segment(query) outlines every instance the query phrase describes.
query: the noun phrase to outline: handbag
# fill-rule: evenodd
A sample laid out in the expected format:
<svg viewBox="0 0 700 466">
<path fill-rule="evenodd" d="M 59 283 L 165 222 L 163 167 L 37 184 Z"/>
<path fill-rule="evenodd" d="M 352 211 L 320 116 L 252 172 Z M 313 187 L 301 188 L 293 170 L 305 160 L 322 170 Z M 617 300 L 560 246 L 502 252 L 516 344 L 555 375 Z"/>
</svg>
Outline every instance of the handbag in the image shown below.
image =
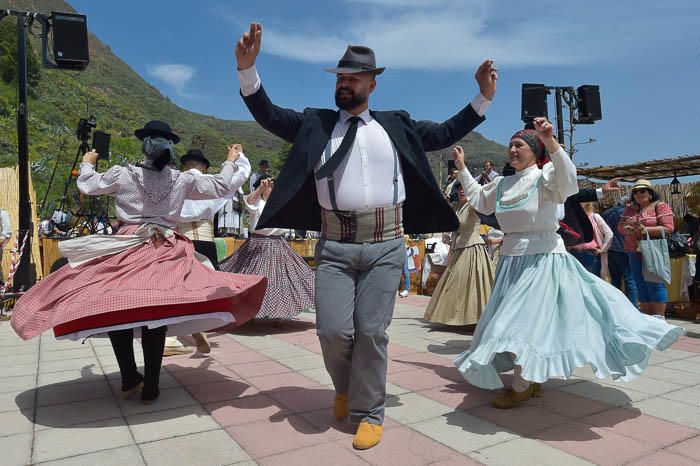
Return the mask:
<svg viewBox="0 0 700 466">
<path fill-rule="evenodd" d="M 665 235 L 665 229 L 661 230 L 662 236 L 658 239 L 650 239 L 649 234 L 647 229 L 645 229 L 646 238 L 641 240 L 639 245 L 642 256 L 642 270 L 644 280 L 651 283 L 662 283 L 671 284 L 671 274 L 670 259 L 668 249 L 668 244 Z"/>
<path fill-rule="evenodd" d="M 668 241 L 669 256 L 672 258 L 680 258 L 685 256 L 688 252 L 688 240 L 686 239 L 686 235 L 676 232 L 674 232 L 669 236 Z"/>
<path fill-rule="evenodd" d="M 688 252 L 688 246 L 686 238 L 683 235 L 676 231 L 671 234 L 668 238 L 668 243 L 669 257 L 673 258 L 677 258 L 684 257 Z M 657 224 L 658 222 L 658 201 L 654 206 L 654 210 L 657 217 Z"/>
</svg>

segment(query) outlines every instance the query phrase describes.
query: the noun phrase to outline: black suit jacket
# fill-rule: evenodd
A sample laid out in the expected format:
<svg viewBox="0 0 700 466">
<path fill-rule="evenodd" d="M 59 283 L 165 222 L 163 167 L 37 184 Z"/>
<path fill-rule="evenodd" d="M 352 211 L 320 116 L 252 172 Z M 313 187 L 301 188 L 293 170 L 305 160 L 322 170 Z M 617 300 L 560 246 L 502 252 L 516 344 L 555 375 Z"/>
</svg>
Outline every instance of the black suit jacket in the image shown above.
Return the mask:
<svg viewBox="0 0 700 466">
<path fill-rule="evenodd" d="M 565 216 L 563 221 L 575 231 L 583 237 L 581 243 L 586 243 L 592 241 L 594 237 L 593 227 L 588 216 L 583 209 L 580 204 L 584 202 L 594 202 L 598 200 L 597 194 L 595 189 L 580 189 L 578 193 L 571 196 L 565 201 Z"/>
<path fill-rule="evenodd" d="M 258 225 L 260 229 L 271 227 L 302 229 L 319 231 L 321 227 L 321 217 L 314 177 L 314 169 L 331 135 L 339 116 L 337 110 L 307 108 L 302 113 L 274 106 L 262 87 L 257 92 L 243 98 L 256 121 L 264 128 L 285 140 L 293 143 L 289 155 L 266 205 Z M 470 104 L 448 120 L 440 124 L 432 122 L 412 120 L 406 111 L 371 111 L 372 116 L 386 131 L 398 151 L 406 189 L 406 199 L 403 206 L 405 233 L 444 232 L 458 230 L 459 222 L 449 204 L 445 201 L 429 165 L 426 152 L 442 149 L 456 143 L 486 118 L 477 115 Z"/>
</svg>

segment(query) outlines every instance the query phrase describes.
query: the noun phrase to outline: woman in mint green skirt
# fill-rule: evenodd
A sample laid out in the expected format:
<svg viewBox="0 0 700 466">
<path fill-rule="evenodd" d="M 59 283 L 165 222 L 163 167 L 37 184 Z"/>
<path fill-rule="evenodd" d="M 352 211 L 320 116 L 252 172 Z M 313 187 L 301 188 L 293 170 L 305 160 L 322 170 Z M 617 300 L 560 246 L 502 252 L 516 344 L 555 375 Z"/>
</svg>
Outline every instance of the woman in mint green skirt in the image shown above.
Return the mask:
<svg viewBox="0 0 700 466">
<path fill-rule="evenodd" d="M 456 147 L 452 154 L 459 172 L 460 181 L 472 206 L 483 214 L 495 213 L 505 235 L 492 294 L 477 327 L 469 349 L 455 358 L 455 363 L 468 382 L 483 389 L 496 389 L 504 387 L 498 373 L 514 370 L 512 386 L 503 391 L 491 403 L 498 408 L 510 408 L 531 397 L 539 395 L 539 384 L 551 378 L 570 378 L 574 369 L 590 364 L 597 377 L 628 381 L 639 375 L 645 367 L 653 349 L 665 350 L 684 333 L 684 329 L 640 313 L 619 290 L 587 271 L 577 260 L 567 253 L 562 238 L 558 235 L 557 206 L 578 191 L 576 167 L 554 137 L 552 125 L 543 117 L 534 120 L 535 128 L 519 131 L 512 137 L 509 146 L 509 160 L 516 174 L 498 178 L 481 187 L 465 168 L 463 149 Z"/>
</svg>

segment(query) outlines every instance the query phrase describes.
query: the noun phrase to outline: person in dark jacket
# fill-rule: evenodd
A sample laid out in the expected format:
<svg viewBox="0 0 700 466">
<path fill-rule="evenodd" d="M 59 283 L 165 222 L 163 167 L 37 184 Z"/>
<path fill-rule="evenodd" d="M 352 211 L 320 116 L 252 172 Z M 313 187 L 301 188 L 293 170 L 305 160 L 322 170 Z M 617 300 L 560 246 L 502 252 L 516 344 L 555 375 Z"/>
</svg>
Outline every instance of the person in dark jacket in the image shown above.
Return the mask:
<svg viewBox="0 0 700 466">
<path fill-rule="evenodd" d="M 260 227 L 294 228 L 319 231 L 321 238 L 316 248 L 316 284 L 315 299 L 318 333 L 326 366 L 335 386 L 334 416 L 341 421 L 348 416 L 359 424 L 353 445 L 357 449 L 371 448 L 381 440 L 385 400 L 388 338 L 386 330 L 390 322 L 405 258 L 404 234 L 457 230 L 459 222 L 432 175 L 426 152 L 443 149 L 456 143 L 485 119 L 484 114 L 495 94 L 497 74 L 489 59 L 475 72 L 480 91 L 477 96 L 453 117 L 442 123 L 413 120 L 406 111 L 375 111 L 369 109 L 369 96 L 377 85 L 376 77 L 385 69 L 376 65 L 374 53 L 369 47 L 349 46 L 336 67 L 326 70 L 336 75 L 335 100 L 338 110 L 309 108 L 302 112 L 276 107 L 266 95 L 254 64 L 260 50 L 262 27 L 254 22 L 236 45 L 236 56 L 243 99 L 257 122 L 270 132 L 292 143 L 291 150 L 260 220 Z"/>
<path fill-rule="evenodd" d="M 636 305 L 638 304 L 638 299 L 636 283 L 628 259 L 628 255 L 624 247 L 625 240 L 623 235 L 618 231 L 618 227 L 622 214 L 625 210 L 626 206 L 625 202 L 620 202 L 602 212 L 602 217 L 611 229 L 613 233 L 613 240 L 610 248 L 608 251 L 608 267 L 610 274 L 611 282 L 617 289 L 622 289 L 622 284 L 624 281 L 624 291 L 629 300 Z"/>
</svg>

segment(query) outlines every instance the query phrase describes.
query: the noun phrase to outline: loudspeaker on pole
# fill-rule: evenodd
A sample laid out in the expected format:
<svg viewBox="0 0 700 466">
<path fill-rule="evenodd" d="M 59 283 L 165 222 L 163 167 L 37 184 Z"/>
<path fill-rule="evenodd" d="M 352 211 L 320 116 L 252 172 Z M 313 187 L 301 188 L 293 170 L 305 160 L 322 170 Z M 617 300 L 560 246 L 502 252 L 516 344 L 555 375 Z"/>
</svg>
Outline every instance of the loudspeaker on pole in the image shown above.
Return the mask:
<svg viewBox="0 0 700 466">
<path fill-rule="evenodd" d="M 526 122 L 530 121 L 536 117 L 548 117 L 547 104 L 547 91 L 545 85 L 541 84 L 522 83 L 521 117 L 522 121 Z"/>
<path fill-rule="evenodd" d="M 583 85 L 577 88 L 577 92 L 578 114 L 577 123 L 589 124 L 602 119 L 601 103 L 600 98 L 599 86 L 595 85 Z"/>
<path fill-rule="evenodd" d="M 62 68 L 68 68 L 83 69 L 89 64 L 88 36 L 86 16 L 77 14 L 52 12 L 52 21 L 51 25 L 53 37 L 53 46 L 54 58 L 58 66 Z"/>
</svg>

